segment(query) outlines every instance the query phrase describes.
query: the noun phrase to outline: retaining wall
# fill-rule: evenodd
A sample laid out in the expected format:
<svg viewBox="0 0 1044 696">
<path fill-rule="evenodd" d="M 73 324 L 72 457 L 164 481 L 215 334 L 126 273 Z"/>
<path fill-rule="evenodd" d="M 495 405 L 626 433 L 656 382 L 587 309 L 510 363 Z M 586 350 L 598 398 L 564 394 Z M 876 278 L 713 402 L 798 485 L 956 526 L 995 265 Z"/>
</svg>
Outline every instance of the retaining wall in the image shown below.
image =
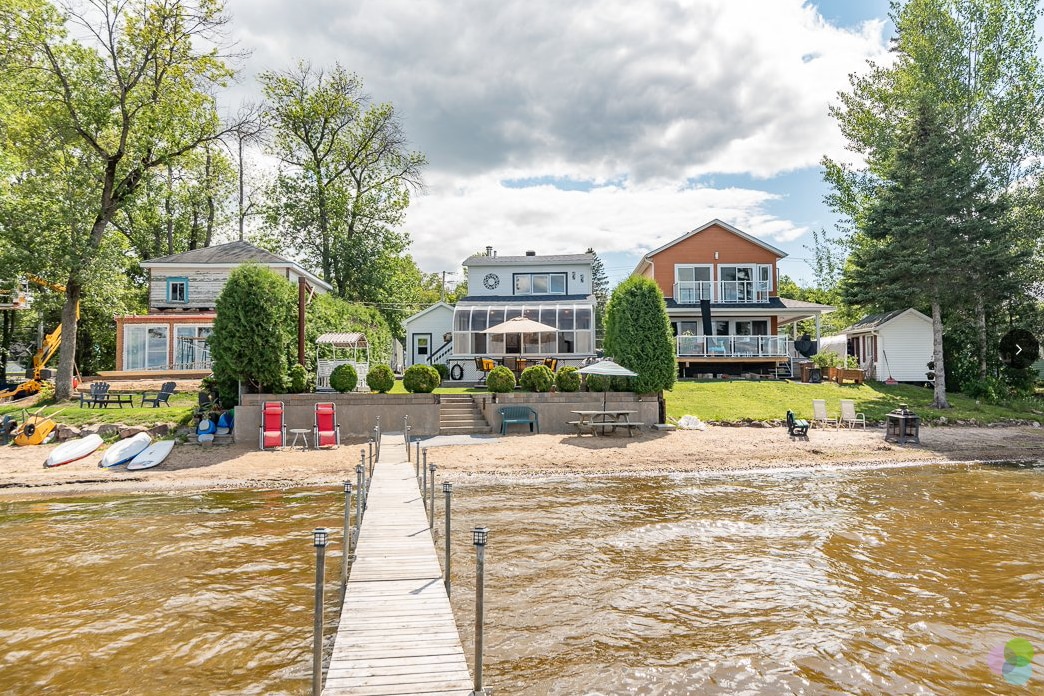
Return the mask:
<svg viewBox="0 0 1044 696">
<path fill-rule="evenodd" d="M 646 394 L 637 394 L 630 392 L 605 392 L 605 405 L 603 409 L 603 394 L 592 392 L 564 392 L 548 393 L 515 392 L 502 394 L 474 395 L 475 399 L 488 423 L 492 426 L 494 433 L 499 433 L 501 426 L 499 407 L 518 405 L 528 406 L 538 413 L 541 434 L 576 434 L 576 427 L 568 424 L 579 418 L 570 411 L 579 410 L 629 410 L 634 411 L 629 420 L 644 423 L 646 429 L 659 422 L 659 395 L 654 393 Z M 513 425 L 508 428 L 508 433 L 529 432 L 525 426 Z"/>
</svg>

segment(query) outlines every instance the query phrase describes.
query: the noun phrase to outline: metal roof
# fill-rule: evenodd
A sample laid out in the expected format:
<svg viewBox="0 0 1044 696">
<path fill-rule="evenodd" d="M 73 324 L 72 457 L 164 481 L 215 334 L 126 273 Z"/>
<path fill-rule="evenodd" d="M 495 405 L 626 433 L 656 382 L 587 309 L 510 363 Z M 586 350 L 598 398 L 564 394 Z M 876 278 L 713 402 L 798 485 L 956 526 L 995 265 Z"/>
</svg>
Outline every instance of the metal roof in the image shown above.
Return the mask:
<svg viewBox="0 0 1044 696">
<path fill-rule="evenodd" d="M 355 332 L 351 333 L 326 333 L 319 336 L 316 340 L 316 344 L 323 344 L 339 346 L 360 347 L 364 347 L 369 346 L 365 337 L 362 333 Z"/>
<path fill-rule="evenodd" d="M 560 265 L 582 263 L 592 263 L 594 259 L 594 254 L 578 254 L 519 256 L 488 256 L 484 254 L 473 255 L 464 260 L 462 265 L 469 266 L 516 265 L 522 264 L 527 265 Z"/>
</svg>

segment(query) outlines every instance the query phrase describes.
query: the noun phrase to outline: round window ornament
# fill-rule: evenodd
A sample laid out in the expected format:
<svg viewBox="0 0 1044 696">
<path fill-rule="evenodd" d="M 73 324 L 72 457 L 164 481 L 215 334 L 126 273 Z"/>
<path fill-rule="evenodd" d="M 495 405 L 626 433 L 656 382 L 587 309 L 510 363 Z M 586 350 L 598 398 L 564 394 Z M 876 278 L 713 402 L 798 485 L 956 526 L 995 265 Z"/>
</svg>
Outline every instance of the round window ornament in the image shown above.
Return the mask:
<svg viewBox="0 0 1044 696">
<path fill-rule="evenodd" d="M 483 283 L 487 289 L 492 290 L 496 289 L 500 285 L 500 280 L 498 276 L 494 273 L 489 273 L 484 276 Z"/>
</svg>

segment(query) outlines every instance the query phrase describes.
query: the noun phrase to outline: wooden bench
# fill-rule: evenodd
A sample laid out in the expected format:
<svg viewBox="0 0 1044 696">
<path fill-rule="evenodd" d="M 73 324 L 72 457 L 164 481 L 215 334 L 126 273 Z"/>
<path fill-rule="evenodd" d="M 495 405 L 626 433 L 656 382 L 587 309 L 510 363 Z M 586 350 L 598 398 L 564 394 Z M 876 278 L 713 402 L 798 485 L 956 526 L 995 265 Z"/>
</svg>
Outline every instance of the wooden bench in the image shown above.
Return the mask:
<svg viewBox="0 0 1044 696">
<path fill-rule="evenodd" d="M 531 432 L 535 432 L 539 433 L 539 427 L 538 414 L 531 408 L 527 406 L 507 406 L 499 409 L 499 413 L 501 417 L 501 434 L 506 434 L 507 426 L 515 424 L 528 425 Z"/>
</svg>

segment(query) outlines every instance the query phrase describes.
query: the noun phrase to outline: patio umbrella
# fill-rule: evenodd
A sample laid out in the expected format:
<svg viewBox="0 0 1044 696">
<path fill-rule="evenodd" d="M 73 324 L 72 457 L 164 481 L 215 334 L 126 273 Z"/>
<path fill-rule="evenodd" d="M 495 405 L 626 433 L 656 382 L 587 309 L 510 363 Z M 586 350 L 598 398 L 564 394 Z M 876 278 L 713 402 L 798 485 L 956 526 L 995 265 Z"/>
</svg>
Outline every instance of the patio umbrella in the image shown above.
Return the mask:
<svg viewBox="0 0 1044 696">
<path fill-rule="evenodd" d="M 580 368 L 578 371 L 581 374 L 591 375 L 590 374 L 607 376 L 638 377 L 636 373 L 618 364 L 611 360 L 605 359 Z M 605 410 L 606 404 L 606 392 L 603 392 L 603 411 Z"/>
<path fill-rule="evenodd" d="M 520 348 L 521 346 L 521 335 L 526 334 L 553 333 L 557 333 L 557 328 L 523 317 L 519 316 L 493 326 L 483 331 L 486 334 L 520 334 Z"/>
</svg>

